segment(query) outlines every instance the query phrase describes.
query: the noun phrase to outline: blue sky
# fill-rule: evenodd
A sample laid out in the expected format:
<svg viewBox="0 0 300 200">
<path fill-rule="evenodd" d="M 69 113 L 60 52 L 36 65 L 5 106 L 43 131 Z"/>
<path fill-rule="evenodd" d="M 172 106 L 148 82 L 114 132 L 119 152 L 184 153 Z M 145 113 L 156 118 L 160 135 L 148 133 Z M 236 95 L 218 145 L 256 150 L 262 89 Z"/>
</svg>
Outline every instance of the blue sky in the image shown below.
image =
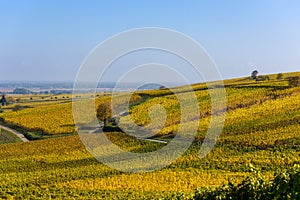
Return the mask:
<svg viewBox="0 0 300 200">
<path fill-rule="evenodd" d="M 132 0 L 124 1 L 109 0 L 105 1 L 73 1 L 69 0 L 51 1 L 30 1 L 0 0 L 0 80 L 46 80 L 73 81 L 80 65 L 89 52 L 98 44 L 110 36 L 129 29 L 145 27 L 160 27 L 172 29 L 183 33 L 193 38 L 204 47 L 218 66 L 223 78 L 248 76 L 253 68 L 257 69 L 263 74 L 290 71 L 299 71 L 300 67 L 300 0 L 235 0 L 222 1 L 210 0 L 186 1 L 166 0 L 136 1 Z"/>
</svg>

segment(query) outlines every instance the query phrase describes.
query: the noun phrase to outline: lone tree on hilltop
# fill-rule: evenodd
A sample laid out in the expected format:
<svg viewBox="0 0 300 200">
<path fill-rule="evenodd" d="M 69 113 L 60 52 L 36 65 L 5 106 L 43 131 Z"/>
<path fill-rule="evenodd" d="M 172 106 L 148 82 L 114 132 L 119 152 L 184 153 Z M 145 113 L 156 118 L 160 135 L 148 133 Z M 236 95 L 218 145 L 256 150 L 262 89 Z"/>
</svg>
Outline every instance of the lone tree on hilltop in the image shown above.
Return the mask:
<svg viewBox="0 0 300 200">
<path fill-rule="evenodd" d="M 257 78 L 257 76 L 259 72 L 257 70 L 253 70 L 255 71 L 252 71 L 251 76 L 252 79 L 256 80 Z"/>
<path fill-rule="evenodd" d="M 100 104 L 97 109 L 97 114 L 96 114 L 98 119 L 104 123 L 104 126 L 106 126 L 108 122 L 112 117 L 112 113 L 111 104 L 110 102 L 104 102 L 100 103 Z"/>
</svg>

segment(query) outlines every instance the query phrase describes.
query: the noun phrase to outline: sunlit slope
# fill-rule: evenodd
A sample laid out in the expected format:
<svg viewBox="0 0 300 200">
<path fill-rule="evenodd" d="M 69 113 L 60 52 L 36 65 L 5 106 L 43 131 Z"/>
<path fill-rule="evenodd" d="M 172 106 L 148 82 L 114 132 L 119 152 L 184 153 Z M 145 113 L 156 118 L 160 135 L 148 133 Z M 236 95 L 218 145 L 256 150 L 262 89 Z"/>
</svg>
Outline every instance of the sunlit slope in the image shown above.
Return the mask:
<svg viewBox="0 0 300 200">
<path fill-rule="evenodd" d="M 167 167 L 159 171 L 141 174 L 134 174 L 122 173 L 109 168 L 95 160 L 87 151 L 81 142 L 78 136 L 72 136 L 48 139 L 26 143 L 8 144 L 0 145 L 0 198 L 18 198 L 23 199 L 50 198 L 103 199 L 127 199 L 172 197 L 173 194 L 193 192 L 195 188 L 202 186 L 213 186 L 220 185 L 230 178 L 235 182 L 239 182 L 250 173 L 249 163 L 253 165 L 269 178 L 276 170 L 287 168 L 300 163 L 300 87 L 289 87 L 286 80 L 278 81 L 274 78 L 269 81 L 256 82 L 245 79 L 226 81 L 227 109 L 226 118 L 223 131 L 214 148 L 205 158 L 200 159 L 198 155 L 210 121 L 210 100 L 206 89 L 196 89 L 201 118 L 200 120 L 190 119 L 187 124 L 200 124 L 196 139 L 187 152 L 180 158 Z M 145 100 L 131 107 L 131 116 L 140 126 L 149 123 L 148 109 L 153 105 L 159 103 L 165 106 L 168 115 L 166 125 L 159 133 L 157 138 L 168 141 L 176 132 L 179 121 L 180 108 L 174 95 L 163 89 L 163 91 L 149 91 L 140 94 Z M 39 115 L 33 111 L 37 109 L 45 111 L 44 118 L 53 117 L 49 121 L 60 118 L 66 120 L 57 122 L 67 131 L 63 125 L 72 125 L 71 105 L 66 103 L 51 106 L 30 108 L 15 112 L 8 112 L 1 115 L 5 119 L 21 121 L 21 118 L 15 118 L 18 112 L 29 119 Z M 150 152 L 162 147 L 166 144 L 137 140 L 123 133 L 105 133 L 109 139 L 125 150 L 135 152 Z M 39 125 L 44 131 L 49 130 L 51 126 L 45 122 Z M 67 113 L 63 118 L 61 112 Z M 204 87 L 200 84 L 193 87 Z M 120 120 L 126 121 L 127 116 Z M 155 92 L 155 98 L 150 96 Z M 27 128 L 24 124 L 19 125 Z M 269 86 L 273 81 L 274 85 Z"/>
<path fill-rule="evenodd" d="M 5 122 L 13 124 L 24 129 L 27 129 L 31 131 L 41 131 L 47 134 L 58 134 L 71 133 L 75 132 L 74 122 L 72 116 L 72 106 L 71 102 L 66 104 L 57 104 L 59 105 L 52 104 L 45 106 L 38 107 L 34 108 L 29 108 L 18 111 L 6 113 L 5 112 L 2 116 Z"/>
<path fill-rule="evenodd" d="M 63 99 L 63 97 L 70 98 L 70 96 L 66 96 L 60 95 L 57 101 L 49 101 L 49 97 L 43 100 L 39 97 L 38 101 L 29 102 L 30 97 L 26 96 L 25 102 L 21 102 L 19 105 L 23 106 L 23 109 L 16 111 L 7 111 L 0 113 L 0 117 L 5 122 L 29 131 L 36 131 L 42 134 L 51 135 L 75 133 L 76 131 L 74 124 L 72 112 L 72 104 L 69 99 Z M 259 106 L 268 101 L 274 101 L 285 98 L 291 95 L 295 95 L 299 91 L 299 87 L 293 88 L 289 88 L 286 78 L 290 76 L 300 75 L 300 73 L 283 74 L 282 80 L 277 80 L 275 75 L 269 75 L 270 80 L 257 82 L 248 78 L 242 78 L 227 80 L 224 81 L 226 91 L 227 113 L 230 116 L 233 111 L 254 106 Z M 175 95 L 169 89 L 137 92 L 143 99 L 138 105 L 133 106 L 130 110 L 131 114 L 121 119 L 125 124 L 127 119 L 131 118 L 139 125 L 144 126 L 150 123 L 150 119 L 148 109 L 155 104 L 163 105 L 166 110 L 167 117 L 164 129 L 159 132 L 160 135 L 174 134 L 176 130 L 175 126 L 179 124 L 181 115 L 179 102 Z M 211 113 L 211 100 L 206 85 L 202 84 L 191 85 L 195 91 L 190 91 L 184 86 L 178 89 L 189 98 L 189 94 L 195 94 L 197 98 L 200 111 L 201 121 L 208 121 Z M 96 102 L 108 100 L 110 98 L 97 95 Z M 81 98 L 91 98 L 91 95 L 84 95 L 76 100 L 83 101 Z M 191 115 L 186 120 L 192 122 L 195 120 L 195 116 Z M 13 104 L 7 107 L 12 108 Z M 38 97 L 33 97 L 34 101 Z"/>
<path fill-rule="evenodd" d="M 295 123 L 299 122 L 296 113 L 300 108 L 299 104 L 300 98 L 299 99 L 300 87 L 289 87 L 286 79 L 278 80 L 274 79 L 275 75 L 271 75 L 271 79 L 267 81 L 259 81 L 249 80 L 248 78 L 228 80 L 225 81 L 226 101 L 227 102 L 225 128 L 223 132 L 227 134 L 232 126 L 236 126 L 234 130 L 242 124 L 246 120 L 247 127 L 252 127 L 258 129 L 268 129 L 268 126 L 264 128 L 260 125 L 265 123 L 277 125 L 279 120 L 286 122 L 291 120 Z M 189 115 L 181 123 L 182 117 L 181 108 L 177 96 L 168 91 L 162 91 L 163 95 L 159 96 L 157 91 L 148 91 L 143 93 L 143 95 L 150 95 L 155 94 L 156 98 L 150 98 L 146 101 L 138 105 L 131 108 L 131 115 L 121 118 L 121 122 L 125 124 L 132 119 L 140 126 L 144 126 L 151 125 L 151 129 L 155 129 L 160 126 L 160 121 L 157 120 L 158 124 L 152 123 L 149 111 L 154 105 L 161 105 L 165 108 L 166 114 L 166 119 L 164 128 L 157 135 L 173 135 L 177 132 L 179 124 L 188 123 L 192 126 L 199 122 L 199 132 L 205 132 L 211 119 L 211 100 L 209 94 L 209 90 L 203 88 L 204 84 L 199 84 L 193 86 L 196 91 L 187 91 L 184 93 L 188 98 L 190 94 L 195 94 L 198 100 L 198 105 L 200 113 L 200 120 L 197 119 L 197 116 Z M 195 105 L 190 108 L 195 110 Z M 182 109 L 189 109 L 188 106 Z M 169 92 L 167 95 L 163 93 Z M 296 73 L 291 75 L 298 75 Z M 262 119 L 266 117 L 269 119 Z M 216 90 L 222 90 L 217 88 Z"/>
<path fill-rule="evenodd" d="M 134 174 L 122 173 L 109 168 L 98 162 L 88 153 L 77 136 L 72 136 L 42 140 L 33 142 L 4 145 L 0 145 L 0 198 L 7 198 L 75 198 L 116 198 L 146 198 L 170 196 L 174 193 L 183 193 L 193 192 L 193 189 L 202 186 L 209 186 L 220 185 L 230 178 L 237 182 L 250 173 L 249 162 L 262 171 L 265 175 L 270 176 L 272 171 L 289 167 L 300 162 L 299 155 L 300 150 L 299 123 L 289 123 L 281 120 L 280 126 L 275 126 L 268 123 L 267 115 L 260 117 L 262 129 L 252 127 L 250 132 L 246 122 L 252 123 L 246 116 L 240 126 L 228 126 L 230 131 L 221 135 L 216 146 L 206 158 L 200 159 L 198 156 L 202 141 L 195 142 L 185 154 L 171 165 L 159 171 L 141 174 Z M 126 150 L 136 152 L 152 151 L 160 148 L 165 144 L 160 144 L 136 140 L 121 133 L 106 133 L 110 140 Z"/>
<path fill-rule="evenodd" d="M 50 101 L 41 102 L 43 101 L 33 102 L 22 102 L 15 105 L 20 105 L 22 109 L 15 111 L 9 110 L 15 106 L 11 105 L 5 107 L 5 112 L 1 113 L 0 114 L 1 121 L 10 126 L 23 129 L 23 130 L 36 132 L 40 135 L 50 135 L 71 134 L 76 133 L 76 128 L 74 124 L 72 109 L 72 102 L 69 100 L 59 100 L 57 101 Z M 81 95 L 80 98 L 74 98 L 74 101 L 79 104 L 83 103 L 83 105 L 86 101 L 90 101 L 95 103 L 95 108 L 102 102 L 111 100 L 111 96 L 99 96 L 94 99 L 94 95 L 88 94 L 90 95 L 85 94 L 85 96 Z M 116 97 L 116 103 L 120 105 L 124 101 L 126 93 L 125 94 L 121 94 Z M 137 99 L 138 95 L 134 95 L 130 98 L 133 100 Z M 84 112 L 90 112 L 94 114 L 95 110 L 89 111 L 84 109 Z"/>
</svg>

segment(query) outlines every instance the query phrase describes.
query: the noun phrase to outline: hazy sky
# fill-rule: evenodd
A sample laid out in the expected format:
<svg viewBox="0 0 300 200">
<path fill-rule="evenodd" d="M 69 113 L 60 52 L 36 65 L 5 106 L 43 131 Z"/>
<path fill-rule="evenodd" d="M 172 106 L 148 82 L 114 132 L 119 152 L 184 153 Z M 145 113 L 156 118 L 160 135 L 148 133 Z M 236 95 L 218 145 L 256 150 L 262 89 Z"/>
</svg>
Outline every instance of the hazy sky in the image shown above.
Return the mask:
<svg viewBox="0 0 300 200">
<path fill-rule="evenodd" d="M 83 60 L 96 45 L 110 36 L 129 29 L 144 27 L 160 27 L 173 29 L 188 35 L 200 43 L 208 52 L 219 68 L 223 78 L 243 76 L 248 76 L 253 68 L 258 69 L 262 74 L 289 71 L 300 71 L 300 0 L 230 0 L 226 1 L 206 0 L 184 1 L 168 0 L 156 0 L 146 1 L 136 0 L 120 1 L 109 0 L 105 1 L 43 0 L 30 1 L 0 0 L 0 80 L 65 80 L 70 81 L 74 80 L 78 69 Z"/>
</svg>

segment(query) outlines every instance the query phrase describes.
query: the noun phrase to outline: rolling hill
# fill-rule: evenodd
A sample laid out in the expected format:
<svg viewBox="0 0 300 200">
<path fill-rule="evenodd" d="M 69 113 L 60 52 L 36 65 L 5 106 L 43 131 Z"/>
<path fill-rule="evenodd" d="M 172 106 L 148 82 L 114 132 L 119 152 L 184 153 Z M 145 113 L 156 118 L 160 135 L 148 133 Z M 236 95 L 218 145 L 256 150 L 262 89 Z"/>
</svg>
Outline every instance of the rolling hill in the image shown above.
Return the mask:
<svg viewBox="0 0 300 200">
<path fill-rule="evenodd" d="M 192 197 L 196 188 L 207 186 L 212 187 L 220 186 L 230 179 L 235 183 L 239 183 L 246 177 L 252 174 L 252 165 L 268 179 L 272 179 L 275 171 L 291 168 L 300 162 L 300 86 L 290 86 L 287 77 L 292 76 L 300 76 L 299 72 L 284 74 L 279 81 L 276 74 L 268 76 L 270 80 L 256 81 L 245 78 L 232 79 L 224 81 L 227 103 L 225 122 L 223 130 L 213 150 L 204 158 L 199 158 L 198 153 L 209 125 L 211 114 L 211 103 L 208 90 L 205 84 L 198 84 L 192 85 L 193 91 L 181 86 L 182 94 L 194 93 L 197 97 L 201 119 L 196 119 L 191 115 L 184 123 L 188 124 L 199 123 L 198 133 L 194 142 L 185 154 L 170 165 L 160 170 L 146 173 L 124 173 L 110 168 L 100 163 L 90 155 L 76 133 L 72 113 L 72 106 L 70 101 L 62 98 L 48 103 L 38 102 L 22 101 L 22 95 L 19 105 L 28 106 L 21 110 L 12 111 L 10 106 L 1 113 L 2 124 L 23 130 L 26 136 L 34 135 L 36 139 L 44 139 L 24 143 L 0 144 L 0 198 L 5 199 L 15 198 L 20 199 L 48 199 L 52 198 L 67 199 L 132 199 L 187 198 Z M 164 106 L 167 116 L 164 128 L 157 133 L 153 138 L 169 142 L 175 136 L 180 120 L 180 107 L 175 95 L 168 89 L 135 92 L 143 99 L 130 107 L 130 115 L 121 117 L 120 121 L 125 124 L 130 116 L 139 126 L 145 126 L 150 123 L 148 110 L 152 105 L 159 104 Z M 162 148 L 165 144 L 139 140 L 121 132 L 105 132 L 108 138 L 123 149 L 133 152 L 149 152 Z M 99 101 L 108 101 L 108 97 L 98 96 Z M 152 128 L 156 128 L 156 124 L 152 124 Z"/>
</svg>

